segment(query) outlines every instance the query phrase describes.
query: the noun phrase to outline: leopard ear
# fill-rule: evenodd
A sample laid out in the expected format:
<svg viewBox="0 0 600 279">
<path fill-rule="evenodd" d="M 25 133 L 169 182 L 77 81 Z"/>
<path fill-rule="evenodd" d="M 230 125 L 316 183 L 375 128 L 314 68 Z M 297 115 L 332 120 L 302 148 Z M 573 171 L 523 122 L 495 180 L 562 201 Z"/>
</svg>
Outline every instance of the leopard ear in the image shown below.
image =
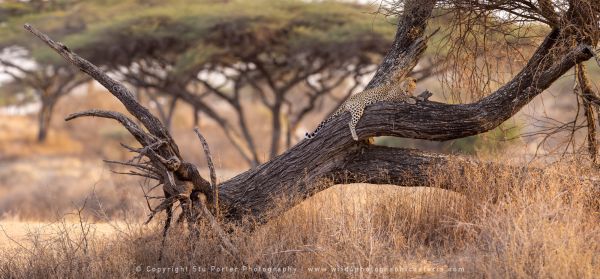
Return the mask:
<svg viewBox="0 0 600 279">
<path fill-rule="evenodd" d="M 417 79 L 413 77 L 407 77 L 403 80 L 402 85 L 404 86 L 408 86 L 410 82 L 411 83 L 417 83 Z"/>
</svg>

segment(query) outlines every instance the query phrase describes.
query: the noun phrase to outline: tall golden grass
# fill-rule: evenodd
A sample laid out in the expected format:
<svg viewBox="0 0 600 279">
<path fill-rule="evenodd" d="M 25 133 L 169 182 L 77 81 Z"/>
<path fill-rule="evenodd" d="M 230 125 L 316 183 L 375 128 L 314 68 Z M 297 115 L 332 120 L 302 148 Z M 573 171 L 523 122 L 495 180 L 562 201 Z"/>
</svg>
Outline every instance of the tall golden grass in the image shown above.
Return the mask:
<svg viewBox="0 0 600 279">
<path fill-rule="evenodd" d="M 200 240 L 189 240 L 185 228 L 177 227 L 171 230 L 162 259 L 158 260 L 161 248 L 160 223 L 145 227 L 135 222 L 120 226 L 110 235 L 85 233 L 89 223 L 72 222 L 51 234 L 33 234 L 24 242 L 8 244 L 0 253 L 0 278 L 111 278 L 144 277 L 170 278 L 175 277 L 225 278 L 256 277 L 260 272 L 276 278 L 440 278 L 594 278 L 600 274 L 600 236 L 599 193 L 587 170 L 577 169 L 581 164 L 570 162 L 545 168 L 543 172 L 515 172 L 515 167 L 502 170 L 473 166 L 465 171 L 451 165 L 443 172 L 435 172 L 435 184 L 453 182 L 453 191 L 430 187 L 405 188 L 389 185 L 368 185 L 360 184 L 338 185 L 320 193 L 267 223 L 248 231 L 244 225 L 224 224 L 231 240 L 240 251 L 243 263 L 225 251 L 219 241 L 206 224 L 201 224 Z M 243 266 L 258 269 L 248 271 Z"/>
</svg>

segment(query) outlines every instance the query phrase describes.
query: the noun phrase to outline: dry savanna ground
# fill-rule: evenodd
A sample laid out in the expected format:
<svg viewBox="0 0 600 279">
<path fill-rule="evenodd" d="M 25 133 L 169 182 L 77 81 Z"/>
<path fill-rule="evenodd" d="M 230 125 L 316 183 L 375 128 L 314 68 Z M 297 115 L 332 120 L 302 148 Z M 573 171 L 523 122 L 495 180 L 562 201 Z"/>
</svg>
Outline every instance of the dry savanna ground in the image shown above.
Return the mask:
<svg viewBox="0 0 600 279">
<path fill-rule="evenodd" d="M 535 278 L 596 278 L 600 272 L 600 211 L 598 186 L 584 177 L 593 176 L 593 170 L 581 169 L 582 163 L 567 161 L 544 167 L 544 173 L 489 172 L 482 168 L 472 168 L 464 172 L 452 167 L 443 172 L 432 173 L 435 184 L 444 185 L 451 178 L 452 189 L 355 184 L 335 186 L 318 194 L 265 224 L 252 227 L 252 219 L 239 224 L 224 224 L 230 239 L 240 252 L 243 262 L 225 252 L 220 241 L 207 224 L 201 224 L 201 239 L 190 239 L 185 229 L 177 226 L 170 232 L 160 262 L 162 216 L 148 225 L 142 224 L 147 213 L 137 180 L 113 173 L 101 162 L 101 158 L 122 159 L 128 155 L 118 150 L 118 142 L 128 140 L 120 129 L 106 120 L 92 119 L 66 124 L 61 119 L 75 107 L 83 109 L 91 106 L 113 109 L 118 107 L 95 93 L 84 97 L 73 95 L 59 104 L 48 143 L 35 144 L 35 119 L 31 116 L 0 116 L 0 271 L 1 278 L 117 278 L 140 277 L 148 278 L 195 277 L 223 278 L 256 277 L 261 274 L 276 278 Z M 184 107 L 179 113 L 173 133 L 183 149 L 199 151 L 188 155 L 203 163 L 198 142 L 194 141 Z M 244 167 L 232 164 L 230 150 L 216 142 L 210 146 L 215 150 L 219 174 L 222 180 Z M 219 137 L 219 130 L 211 128 L 211 123 L 201 123 L 209 141 Z M 497 158 L 500 163 L 521 164 Z"/>
<path fill-rule="evenodd" d="M 575 170 L 557 166 L 540 175 L 516 176 L 512 173 L 492 173 L 473 168 L 465 174 L 452 170 L 437 177 L 440 182 L 451 177 L 462 176 L 462 182 L 453 191 L 431 188 L 402 188 L 391 185 L 339 185 L 322 192 L 268 223 L 249 231 L 249 223 L 227 226 L 229 236 L 245 261 L 239 262 L 222 249 L 219 239 L 206 224 L 201 224 L 201 239 L 189 239 L 184 228 L 175 228 L 167 239 L 162 260 L 158 260 L 161 248 L 160 223 L 142 226 L 139 221 L 126 220 L 103 223 L 89 222 L 87 218 L 72 214 L 51 224 L 39 225 L 31 224 L 17 232 L 10 220 L 2 222 L 4 235 L 0 259 L 0 275 L 10 278 L 62 278 L 187 277 L 238 278 L 243 275 L 253 278 L 262 273 L 277 278 L 387 278 L 391 277 L 412 278 L 595 278 L 600 272 L 600 232 L 598 192 L 588 180 L 572 179 L 582 174 Z"/>
</svg>

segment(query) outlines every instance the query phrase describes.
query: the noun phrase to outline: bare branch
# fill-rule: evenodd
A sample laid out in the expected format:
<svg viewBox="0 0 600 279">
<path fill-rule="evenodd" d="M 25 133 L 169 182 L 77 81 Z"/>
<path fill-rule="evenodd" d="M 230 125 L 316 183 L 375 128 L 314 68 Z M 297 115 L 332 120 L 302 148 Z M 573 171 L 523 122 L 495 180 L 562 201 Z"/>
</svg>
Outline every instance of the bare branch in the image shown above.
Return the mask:
<svg viewBox="0 0 600 279">
<path fill-rule="evenodd" d="M 204 202 L 200 201 L 200 208 L 205 217 L 208 221 L 214 233 L 218 236 L 227 252 L 235 258 L 240 263 L 247 265 L 239 250 L 234 246 L 232 242 L 227 235 L 220 226 L 218 221 L 211 213 Z M 261 272 L 260 274 L 262 278 L 274 278 L 267 273 Z"/>
<path fill-rule="evenodd" d="M 418 59 L 410 59 L 410 57 L 419 57 L 425 51 L 427 39 L 423 37 L 428 20 L 437 1 L 433 0 L 427 0 L 423 1 L 407 1 L 405 4 L 404 15 L 400 19 L 394 42 L 383 61 L 379 66 L 374 76 L 365 89 L 370 89 L 381 85 L 390 80 L 390 76 L 404 76 L 410 72 L 416 64 Z"/>
<path fill-rule="evenodd" d="M 69 121 L 81 117 L 97 117 L 113 119 L 121 123 L 136 139 L 140 144 L 145 145 L 149 145 L 153 143 L 151 139 L 135 122 L 124 115 L 120 113 L 116 112 L 99 110 L 87 110 L 89 111 L 80 112 L 72 114 L 66 117 L 64 121 Z"/>
<path fill-rule="evenodd" d="M 195 127 L 194 130 L 200 141 L 202 145 L 210 172 L 211 185 L 213 189 L 213 204 L 215 215 L 218 219 L 220 215 L 219 204 L 219 187 L 217 183 L 217 178 L 215 169 L 210 151 L 209 146 L 206 140 L 202 135 L 197 127 Z"/>
<path fill-rule="evenodd" d="M 140 121 L 154 136 L 165 139 L 176 156 L 180 156 L 178 149 L 168 131 L 163 127 L 158 119 L 147 109 L 137 102 L 133 94 L 121 83 L 111 78 L 97 67 L 88 61 L 82 58 L 73 52 L 66 46 L 59 42 L 55 42 L 46 35 L 27 23 L 24 27 L 30 32 L 43 41 L 69 62 L 76 66 L 82 71 L 89 75 L 96 80 L 121 101 L 128 111 Z"/>
</svg>

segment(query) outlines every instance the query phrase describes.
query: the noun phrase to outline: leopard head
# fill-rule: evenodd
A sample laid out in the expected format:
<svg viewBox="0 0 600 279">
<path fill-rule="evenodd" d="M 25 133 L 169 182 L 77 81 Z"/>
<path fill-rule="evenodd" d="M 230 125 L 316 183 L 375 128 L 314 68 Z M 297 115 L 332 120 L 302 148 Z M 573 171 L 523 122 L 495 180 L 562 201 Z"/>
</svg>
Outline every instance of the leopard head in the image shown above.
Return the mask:
<svg viewBox="0 0 600 279">
<path fill-rule="evenodd" d="M 416 79 L 412 77 L 407 77 L 403 82 L 402 86 L 403 90 L 409 94 L 409 95 L 413 95 L 413 94 L 416 89 Z"/>
</svg>

